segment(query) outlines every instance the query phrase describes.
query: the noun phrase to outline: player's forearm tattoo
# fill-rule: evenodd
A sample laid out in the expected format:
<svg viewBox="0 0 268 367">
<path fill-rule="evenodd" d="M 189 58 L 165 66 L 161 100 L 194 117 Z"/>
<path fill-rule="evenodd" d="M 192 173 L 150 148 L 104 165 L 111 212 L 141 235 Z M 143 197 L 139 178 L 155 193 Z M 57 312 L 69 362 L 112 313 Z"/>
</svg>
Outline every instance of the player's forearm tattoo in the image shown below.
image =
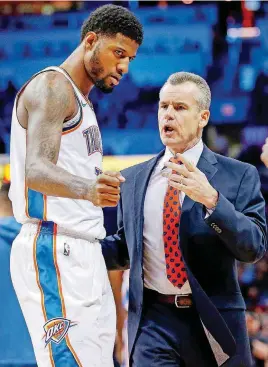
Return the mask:
<svg viewBox="0 0 268 367">
<path fill-rule="evenodd" d="M 51 162 L 48 162 L 39 167 L 34 166 L 31 172 L 27 173 L 29 177 L 33 177 L 33 181 L 31 181 L 30 185 L 34 190 L 42 192 L 48 195 L 82 199 L 90 200 L 94 193 L 94 187 L 95 181 L 90 182 L 90 181 L 73 175 L 63 169 L 63 168 L 56 166 Z"/>
</svg>

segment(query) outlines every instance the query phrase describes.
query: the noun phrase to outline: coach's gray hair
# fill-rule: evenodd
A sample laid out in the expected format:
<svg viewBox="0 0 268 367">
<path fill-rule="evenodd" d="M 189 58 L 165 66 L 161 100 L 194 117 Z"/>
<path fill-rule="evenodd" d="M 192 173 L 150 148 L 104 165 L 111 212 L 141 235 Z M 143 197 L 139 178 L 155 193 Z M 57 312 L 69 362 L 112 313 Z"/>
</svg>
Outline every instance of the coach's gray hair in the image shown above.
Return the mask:
<svg viewBox="0 0 268 367">
<path fill-rule="evenodd" d="M 164 85 L 168 84 L 173 85 L 177 85 L 182 84 L 187 82 L 191 82 L 195 84 L 198 88 L 200 90 L 200 94 L 199 95 L 196 99 L 198 106 L 200 110 L 209 110 L 211 102 L 211 92 L 209 87 L 206 81 L 201 77 L 200 76 L 193 73 L 185 72 L 178 72 L 171 75 L 170 75 L 168 79 Z"/>
</svg>

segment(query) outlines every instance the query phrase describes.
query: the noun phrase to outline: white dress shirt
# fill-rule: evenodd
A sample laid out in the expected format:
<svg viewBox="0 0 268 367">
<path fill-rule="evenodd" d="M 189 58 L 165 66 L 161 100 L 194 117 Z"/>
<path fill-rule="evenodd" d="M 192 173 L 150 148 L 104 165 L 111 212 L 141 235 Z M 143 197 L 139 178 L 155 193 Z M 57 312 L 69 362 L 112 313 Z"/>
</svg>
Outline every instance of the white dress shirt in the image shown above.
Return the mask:
<svg viewBox="0 0 268 367">
<path fill-rule="evenodd" d="M 144 249 L 143 258 L 144 280 L 144 286 L 163 294 L 191 294 L 191 290 L 188 280 L 180 289 L 172 284 L 168 279 L 166 273 L 166 266 L 163 237 L 163 208 L 165 195 L 167 190 L 168 178 L 162 176 L 164 165 L 173 155 L 167 147 L 164 156 L 160 159 L 151 176 L 146 193 L 144 207 L 144 218 L 143 239 Z M 182 155 L 196 166 L 203 151 L 203 143 L 201 139 L 196 145 L 182 154 Z M 185 193 L 180 192 L 179 195 L 181 206 L 185 197 Z"/>
</svg>

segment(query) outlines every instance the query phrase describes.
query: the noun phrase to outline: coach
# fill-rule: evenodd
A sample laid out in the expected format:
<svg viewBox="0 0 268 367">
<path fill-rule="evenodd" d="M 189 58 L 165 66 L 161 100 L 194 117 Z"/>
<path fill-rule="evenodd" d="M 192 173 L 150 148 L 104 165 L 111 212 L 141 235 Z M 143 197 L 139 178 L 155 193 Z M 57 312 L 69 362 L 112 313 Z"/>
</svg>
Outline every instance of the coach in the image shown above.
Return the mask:
<svg viewBox="0 0 268 367">
<path fill-rule="evenodd" d="M 265 203 L 260 192 L 260 184 L 257 170 L 251 165 L 213 153 L 202 143 L 202 131 L 209 121 L 211 96 L 209 87 L 204 79 L 195 74 L 181 72 L 171 75 L 160 91 L 158 119 L 161 139 L 166 148 L 151 160 L 127 169 L 122 172 L 126 180 L 121 189 L 121 198 L 118 210 L 118 233 L 101 241 L 108 270 L 130 268 L 129 313 L 128 326 L 130 365 L 134 367 L 182 367 L 251 366 L 251 358 L 245 320 L 245 305 L 238 285 L 236 264 L 237 260 L 250 263 L 259 260 L 266 252 L 266 240 Z"/>
</svg>

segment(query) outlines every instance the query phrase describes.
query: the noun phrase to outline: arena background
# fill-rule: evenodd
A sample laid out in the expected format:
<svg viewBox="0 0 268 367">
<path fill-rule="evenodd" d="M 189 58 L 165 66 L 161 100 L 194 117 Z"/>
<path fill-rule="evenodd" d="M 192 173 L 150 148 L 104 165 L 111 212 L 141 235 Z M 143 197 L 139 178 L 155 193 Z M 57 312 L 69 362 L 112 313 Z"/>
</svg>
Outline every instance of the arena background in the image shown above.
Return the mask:
<svg viewBox="0 0 268 367">
<path fill-rule="evenodd" d="M 258 168 L 261 178 L 263 195 L 268 199 L 268 171 L 260 161 L 261 147 L 268 135 L 268 1 L 199 1 L 185 0 L 181 1 L 87 1 L 0 1 L 0 180 L 9 180 L 9 148 L 11 113 L 16 92 L 31 75 L 49 65 L 59 65 L 78 44 L 82 22 L 94 8 L 105 3 L 114 3 L 130 8 L 139 18 L 144 26 L 145 40 L 130 68 L 130 72 L 112 94 L 104 95 L 95 88 L 90 94 L 98 119 L 103 139 L 104 155 L 104 169 L 121 169 L 151 157 L 162 149 L 157 126 L 157 105 L 159 88 L 172 72 L 183 70 L 197 73 L 207 79 L 212 91 L 211 120 L 204 134 L 204 141 L 213 151 L 251 163 Z M 253 351 L 257 366 L 268 366 L 268 256 L 255 265 L 239 264 L 239 279 L 249 312 L 248 325 L 251 338 L 260 340 L 265 346 L 261 351 Z M 23 360 L 16 360 L 16 348 L 24 341 L 20 339 L 20 329 L 5 330 L 5 319 L 0 321 L 0 366 L 31 366 Z M 115 209 L 105 210 L 105 222 L 108 234 L 116 230 Z M 0 293 L 0 319 L 7 295 L 1 282 Z M 9 344 L 9 334 L 17 334 L 18 345 Z"/>
</svg>

